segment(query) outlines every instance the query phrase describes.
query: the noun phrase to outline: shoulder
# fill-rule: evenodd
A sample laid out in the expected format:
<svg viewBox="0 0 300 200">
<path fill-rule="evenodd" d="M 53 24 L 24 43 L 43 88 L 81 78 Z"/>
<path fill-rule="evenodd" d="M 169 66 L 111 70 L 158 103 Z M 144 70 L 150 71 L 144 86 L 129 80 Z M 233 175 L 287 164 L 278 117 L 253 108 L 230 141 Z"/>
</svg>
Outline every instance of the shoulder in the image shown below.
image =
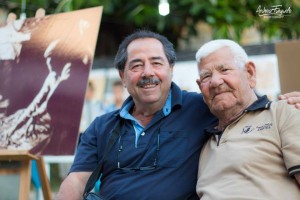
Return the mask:
<svg viewBox="0 0 300 200">
<path fill-rule="evenodd" d="M 285 100 L 280 100 L 282 101 L 273 102 L 271 105 L 271 111 L 276 118 L 278 124 L 283 126 L 290 124 L 299 124 L 300 118 L 300 110 L 296 109 L 293 105 L 288 104 Z"/>
<path fill-rule="evenodd" d="M 300 110 L 296 109 L 293 105 L 288 104 L 286 100 L 279 100 L 281 101 L 272 102 L 271 107 L 272 110 L 278 112 L 278 114 L 282 115 L 283 114 L 292 113 L 296 113 L 300 114 Z"/>
<path fill-rule="evenodd" d="M 111 129 L 117 121 L 119 117 L 118 116 L 119 110 L 115 110 L 115 111 L 110 112 L 99 116 L 94 119 L 96 120 L 93 121 L 88 129 L 92 129 L 94 131 L 99 133 L 106 132 L 105 130 L 107 129 Z"/>
</svg>

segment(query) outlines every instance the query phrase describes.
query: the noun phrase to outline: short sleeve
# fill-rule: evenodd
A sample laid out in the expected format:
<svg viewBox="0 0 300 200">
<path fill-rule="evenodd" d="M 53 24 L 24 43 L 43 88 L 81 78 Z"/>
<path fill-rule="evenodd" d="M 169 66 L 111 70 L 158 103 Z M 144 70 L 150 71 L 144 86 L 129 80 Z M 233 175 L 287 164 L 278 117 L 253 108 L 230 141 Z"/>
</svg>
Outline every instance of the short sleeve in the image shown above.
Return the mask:
<svg viewBox="0 0 300 200">
<path fill-rule="evenodd" d="M 71 167 L 70 172 L 89 171 L 93 171 L 96 166 L 97 166 L 98 162 L 97 145 L 96 128 L 97 118 L 96 118 L 81 136 L 80 139 L 76 152 L 74 162 Z"/>
<path fill-rule="evenodd" d="M 280 101 L 276 103 L 276 116 L 278 127 L 279 132 L 281 140 L 281 145 L 283 156 L 284 161 L 289 173 L 291 176 L 300 173 L 300 110 L 296 109 L 294 106 L 290 105 L 285 101 Z"/>
</svg>

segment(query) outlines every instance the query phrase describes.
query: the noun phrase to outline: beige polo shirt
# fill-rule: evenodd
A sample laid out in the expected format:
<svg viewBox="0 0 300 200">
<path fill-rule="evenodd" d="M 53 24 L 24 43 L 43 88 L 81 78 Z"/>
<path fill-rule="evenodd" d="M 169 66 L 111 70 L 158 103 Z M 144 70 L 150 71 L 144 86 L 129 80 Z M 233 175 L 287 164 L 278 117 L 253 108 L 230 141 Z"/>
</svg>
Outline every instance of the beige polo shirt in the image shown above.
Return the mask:
<svg viewBox="0 0 300 200">
<path fill-rule="evenodd" d="M 242 116 L 226 128 L 219 140 L 217 135 L 212 136 L 203 148 L 200 156 L 197 187 L 197 193 L 202 200 L 242 200 L 246 199 L 283 200 L 300 200 L 300 188 L 293 174 L 300 173 L 300 111 L 289 105 L 284 101 L 274 102 L 270 103 L 266 97 L 262 97 L 249 107 Z"/>
</svg>

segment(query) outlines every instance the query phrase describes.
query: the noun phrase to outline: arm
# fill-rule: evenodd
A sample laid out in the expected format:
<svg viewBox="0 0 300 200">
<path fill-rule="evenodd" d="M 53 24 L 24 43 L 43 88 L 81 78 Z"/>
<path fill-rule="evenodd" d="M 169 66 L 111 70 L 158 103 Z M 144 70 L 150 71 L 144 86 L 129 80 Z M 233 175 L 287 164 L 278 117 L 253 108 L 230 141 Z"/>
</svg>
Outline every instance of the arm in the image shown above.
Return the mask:
<svg viewBox="0 0 300 200">
<path fill-rule="evenodd" d="M 84 189 L 88 179 L 91 174 L 91 172 L 71 172 L 62 183 L 55 199 L 58 200 L 64 200 L 68 199 L 77 200 L 82 200 L 82 197 Z"/>
<path fill-rule="evenodd" d="M 279 95 L 278 99 L 281 100 L 287 100 L 288 104 L 294 105 L 297 109 L 300 109 L 300 92 L 295 92 L 297 91 L 293 92 L 292 92 L 281 95 Z"/>
</svg>

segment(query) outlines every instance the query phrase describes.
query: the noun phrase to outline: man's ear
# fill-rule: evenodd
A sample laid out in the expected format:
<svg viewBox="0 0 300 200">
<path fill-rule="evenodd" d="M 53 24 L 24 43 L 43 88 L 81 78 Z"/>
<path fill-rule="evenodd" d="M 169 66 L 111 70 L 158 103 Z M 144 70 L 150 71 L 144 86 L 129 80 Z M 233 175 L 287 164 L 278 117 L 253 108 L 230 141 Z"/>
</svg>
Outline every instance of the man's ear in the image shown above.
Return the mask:
<svg viewBox="0 0 300 200">
<path fill-rule="evenodd" d="M 122 70 L 118 70 L 119 76 L 122 82 L 124 87 L 126 88 L 126 86 L 124 82 L 124 72 Z"/>
<path fill-rule="evenodd" d="M 200 79 L 196 79 L 196 82 L 198 86 L 200 91 L 201 91 L 201 87 L 200 86 L 201 84 Z"/>
<path fill-rule="evenodd" d="M 256 67 L 254 63 L 250 61 L 246 63 L 245 68 L 246 66 L 247 75 L 250 87 L 253 88 L 256 86 Z"/>
</svg>

